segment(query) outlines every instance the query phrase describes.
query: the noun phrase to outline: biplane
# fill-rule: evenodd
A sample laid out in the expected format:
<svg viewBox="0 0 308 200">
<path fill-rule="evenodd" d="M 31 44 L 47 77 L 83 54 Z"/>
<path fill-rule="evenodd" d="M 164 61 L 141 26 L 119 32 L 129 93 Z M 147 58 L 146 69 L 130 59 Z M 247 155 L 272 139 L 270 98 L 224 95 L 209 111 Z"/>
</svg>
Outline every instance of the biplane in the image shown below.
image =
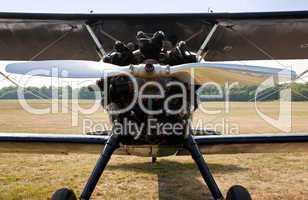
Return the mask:
<svg viewBox="0 0 308 200">
<path fill-rule="evenodd" d="M 54 14 L 32 13 L 0 13 L 0 60 L 13 61 L 5 66 L 6 73 L 41 76 L 56 76 L 51 72 L 54 67 L 58 68 L 57 78 L 97 78 L 97 85 L 102 94 L 102 104 L 108 111 L 114 127 L 127 121 L 140 125 L 150 120 L 164 124 L 179 125 L 180 134 L 174 134 L 169 132 L 147 124 L 137 139 L 129 133 L 137 132 L 136 128 L 127 133 L 126 127 L 119 130 L 115 128 L 102 135 L 64 135 L 58 134 L 0 133 L 0 152 L 45 153 L 96 153 L 102 149 L 99 159 L 79 198 L 85 200 L 90 198 L 112 154 L 145 156 L 153 158 L 172 155 L 191 155 L 211 193 L 215 200 L 247 200 L 252 199 L 247 189 L 239 185 L 231 186 L 225 198 L 220 190 L 202 154 L 266 153 L 285 152 L 308 152 L 308 134 L 273 134 L 223 135 L 203 134 L 202 130 L 194 130 L 189 123 L 193 113 L 198 108 L 197 89 L 208 82 L 214 82 L 220 85 L 226 82 L 237 82 L 248 85 L 258 85 L 271 77 L 275 83 L 281 77 L 296 78 L 296 74 L 291 70 L 241 64 L 227 64 L 223 61 L 290 59 L 306 59 L 308 54 L 308 11 L 290 12 L 228 13 L 162 14 Z M 52 196 L 52 200 L 68 200 L 77 198 L 72 189 L 63 188 L 56 191 Z M 135 98 L 140 100 L 131 105 Z M 144 94 L 140 93 L 141 88 Z"/>
</svg>

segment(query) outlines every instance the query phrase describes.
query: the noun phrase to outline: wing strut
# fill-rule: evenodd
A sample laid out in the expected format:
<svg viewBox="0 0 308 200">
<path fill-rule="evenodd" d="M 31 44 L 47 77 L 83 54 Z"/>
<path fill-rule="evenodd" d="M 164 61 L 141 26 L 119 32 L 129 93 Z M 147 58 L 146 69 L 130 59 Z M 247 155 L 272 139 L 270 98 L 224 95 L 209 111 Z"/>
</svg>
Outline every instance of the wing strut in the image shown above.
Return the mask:
<svg viewBox="0 0 308 200">
<path fill-rule="evenodd" d="M 197 53 L 197 58 L 200 58 L 199 62 L 200 61 L 202 60 L 201 57 L 201 55 L 204 50 L 210 41 L 212 37 L 216 31 L 219 25 L 220 24 L 215 24 L 212 28 L 208 35 L 207 36 L 199 49 Z"/>
<path fill-rule="evenodd" d="M 101 43 L 95 34 L 90 25 L 86 24 L 85 25 L 85 26 L 91 37 L 95 43 L 97 48 L 99 52 L 98 53 L 99 57 L 102 59 L 105 54 L 106 56 L 106 52 L 103 47 Z"/>
</svg>

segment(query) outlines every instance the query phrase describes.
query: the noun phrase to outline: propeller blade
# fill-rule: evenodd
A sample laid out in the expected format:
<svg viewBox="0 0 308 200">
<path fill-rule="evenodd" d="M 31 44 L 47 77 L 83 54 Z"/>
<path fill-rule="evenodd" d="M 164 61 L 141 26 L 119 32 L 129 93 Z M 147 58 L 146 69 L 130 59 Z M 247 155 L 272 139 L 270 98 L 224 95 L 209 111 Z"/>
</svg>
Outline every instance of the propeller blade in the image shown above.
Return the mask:
<svg viewBox="0 0 308 200">
<path fill-rule="evenodd" d="M 214 82 L 220 84 L 230 83 L 237 82 L 241 84 L 248 85 L 256 85 L 261 83 L 272 76 L 276 77 L 274 79 L 275 82 L 285 82 L 293 80 L 296 78 L 296 74 L 294 71 L 287 69 L 283 69 L 266 67 L 246 65 L 231 64 L 211 62 L 206 62 L 204 63 L 200 63 L 186 64 L 174 66 L 170 67 L 170 72 L 172 76 L 180 80 L 187 82 L 192 80 L 195 84 L 199 84 L 201 85 L 208 82 Z"/>
<path fill-rule="evenodd" d="M 91 61 L 69 60 L 52 60 L 50 61 L 36 61 L 20 62 L 7 64 L 5 70 L 9 73 L 24 75 L 41 76 L 49 77 L 70 78 L 101 78 L 105 76 L 112 76 L 121 74 L 129 71 L 129 66 L 121 67 L 108 63 Z"/>
</svg>

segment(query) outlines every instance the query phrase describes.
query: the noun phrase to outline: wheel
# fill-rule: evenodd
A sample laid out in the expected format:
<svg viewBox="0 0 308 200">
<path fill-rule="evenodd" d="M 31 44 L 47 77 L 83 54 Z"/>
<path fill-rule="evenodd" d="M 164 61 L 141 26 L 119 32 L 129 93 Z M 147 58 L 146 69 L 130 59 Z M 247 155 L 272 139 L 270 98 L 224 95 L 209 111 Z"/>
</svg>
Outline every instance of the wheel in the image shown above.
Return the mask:
<svg viewBox="0 0 308 200">
<path fill-rule="evenodd" d="M 229 190 L 227 194 L 226 200 L 251 200 L 251 197 L 247 189 L 242 186 L 238 185 L 234 185 L 236 186 L 232 186 Z"/>
<path fill-rule="evenodd" d="M 63 188 L 58 190 L 52 195 L 51 200 L 77 200 L 75 193 L 71 190 L 66 188 Z"/>
</svg>

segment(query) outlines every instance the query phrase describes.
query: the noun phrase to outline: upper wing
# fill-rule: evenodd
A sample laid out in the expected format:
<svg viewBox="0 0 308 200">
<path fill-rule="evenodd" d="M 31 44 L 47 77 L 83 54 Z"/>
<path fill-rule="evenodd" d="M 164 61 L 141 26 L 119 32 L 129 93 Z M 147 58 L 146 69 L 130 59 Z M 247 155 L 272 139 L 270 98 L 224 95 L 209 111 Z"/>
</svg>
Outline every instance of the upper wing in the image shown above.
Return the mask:
<svg viewBox="0 0 308 200">
<path fill-rule="evenodd" d="M 85 24 L 84 20 L 79 21 L 75 20 L 71 21 L 67 20 L 45 19 L 44 20 L 38 19 L 23 19 L 19 14 L 11 15 L 7 18 L 5 18 L 5 14 L 0 14 L 0 60 L 30 60 L 73 59 L 98 60 L 98 56 L 96 53 L 95 44 L 92 40 L 84 25 Z"/>
<path fill-rule="evenodd" d="M 283 59 L 306 59 L 308 51 L 308 41 L 307 37 L 308 31 L 308 12 L 273 12 L 271 13 L 248 13 L 219 15 L 216 19 L 219 26 L 208 46 L 208 51 L 205 56 L 205 60 L 221 61 L 230 60 L 260 60 Z"/>
<path fill-rule="evenodd" d="M 296 135 L 277 134 L 267 135 L 258 134 L 260 135 L 213 135 L 193 136 L 203 154 L 226 154 L 249 153 L 257 153 L 308 152 L 308 134 Z M 99 153 L 108 140 L 109 136 L 71 135 L 51 134 L 26 134 L 0 133 L 0 153 L 39 153 L 43 154 L 48 153 L 52 154 L 65 153 L 81 153 L 85 154 L 90 153 Z M 156 156 L 165 156 L 174 154 L 179 155 L 186 155 L 189 153 L 180 147 L 152 145 L 137 145 L 135 146 L 123 146 L 115 153 L 123 155 Z"/>
<path fill-rule="evenodd" d="M 195 19 L 184 16 L 178 18 L 178 15 L 161 15 L 101 14 L 48 14 L 14 13 L 0 13 L 0 60 L 48 60 L 55 59 L 98 60 L 99 57 L 97 53 L 95 44 L 85 26 L 86 24 L 90 26 L 106 52 L 112 51 L 115 41 L 120 40 L 126 43 L 131 42 L 136 42 L 136 33 L 141 30 L 147 33 L 153 33 L 159 30 L 163 30 L 167 35 L 169 40 L 173 45 L 180 40 L 186 40 L 192 49 L 197 49 L 205 37 L 209 28 L 209 24 L 196 15 Z"/>
<path fill-rule="evenodd" d="M 141 30 L 147 33 L 153 33 L 158 30 L 163 30 L 173 46 L 177 41 L 184 40 L 192 51 L 197 52 L 215 23 L 219 25 L 203 52 L 204 60 L 217 61 L 272 59 L 305 59 L 308 52 L 308 42 L 306 37 L 308 33 L 308 11 L 301 12 L 280 12 L 258 13 L 239 13 L 173 14 L 44 14 L 0 13 L 0 60 L 43 60 L 58 59 L 99 60 L 95 45 L 84 24 L 90 25 L 106 51 L 111 51 L 115 40 L 121 40 L 125 42 L 134 42 L 136 33 Z"/>
</svg>

